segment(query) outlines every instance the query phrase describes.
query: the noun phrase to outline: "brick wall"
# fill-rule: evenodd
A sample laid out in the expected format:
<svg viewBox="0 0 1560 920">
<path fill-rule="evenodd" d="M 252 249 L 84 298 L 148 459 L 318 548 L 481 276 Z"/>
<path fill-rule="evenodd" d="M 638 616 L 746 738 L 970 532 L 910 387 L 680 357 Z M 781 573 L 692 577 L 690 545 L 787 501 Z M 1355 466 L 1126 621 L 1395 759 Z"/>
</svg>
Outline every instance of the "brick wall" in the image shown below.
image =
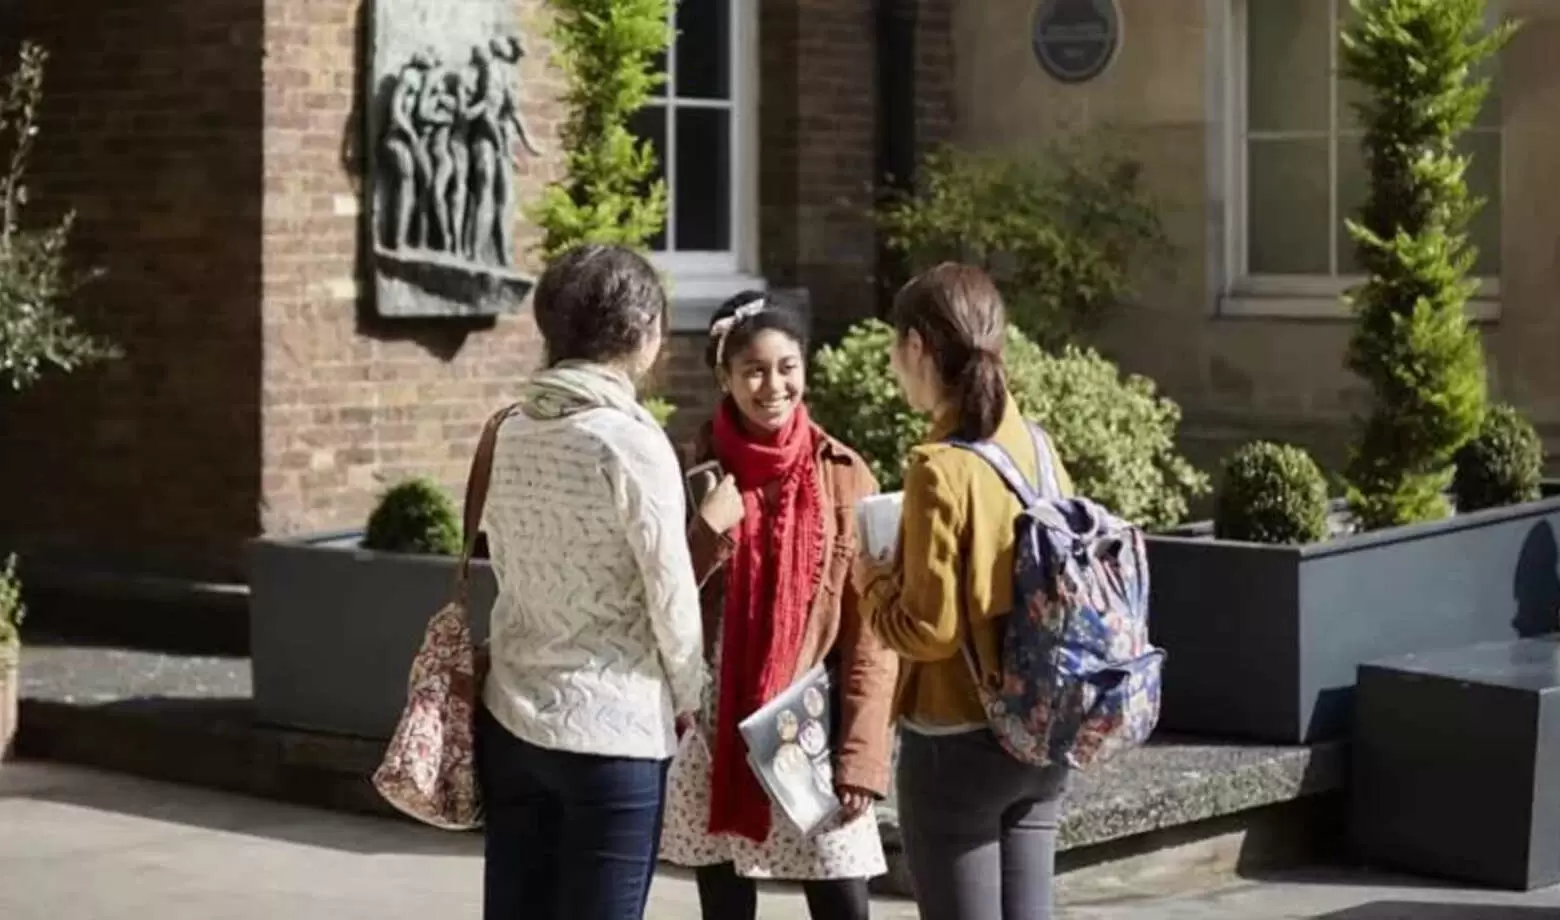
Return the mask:
<svg viewBox="0 0 1560 920">
<path fill-rule="evenodd" d="M 260 48 L 262 24 L 259 0 L 216 4 L 194 0 L 122 5 L 75 0 L 9 0 L 0 16 L 0 52 L 9 73 L 18 41 L 31 37 L 50 50 L 41 127 L 32 167 L 33 217 L 44 219 L 72 207 L 80 214 L 73 252 L 79 263 L 100 266 L 107 274 L 79 297 L 83 319 L 123 344 L 127 357 L 111 366 L 45 382 L 22 396 L 0 395 L 0 541 L 40 549 L 68 550 L 90 545 L 103 565 L 113 556 L 140 567 L 209 570 L 231 556 L 235 537 L 255 531 L 259 496 L 258 331 L 260 186 Z"/>
<path fill-rule="evenodd" d="M 760 221 L 762 267 L 770 284 L 805 287 L 810 291 L 816 333 L 825 338 L 836 335 L 857 318 L 872 314 L 876 239 L 868 213 L 875 168 L 875 33 L 871 0 L 789 0 L 761 4 Z"/>
<path fill-rule="evenodd" d="M 534 367 L 540 344 L 529 317 L 502 318 L 495 324 L 379 320 L 369 313 L 364 293 L 372 293 L 358 251 L 360 163 L 355 141 L 362 103 L 356 64 L 363 59 L 361 5 L 354 0 L 266 0 L 265 111 L 265 211 L 260 245 L 263 253 L 262 527 L 277 532 L 335 526 L 360 526 L 385 485 L 415 473 L 435 476 L 456 490 L 463 479 L 477 433 L 487 415 L 513 398 L 517 382 Z M 558 151 L 558 79 L 545 68 L 550 51 L 541 37 L 541 0 L 518 0 L 528 54 L 521 62 L 526 117 L 542 150 Z M 529 199 L 556 174 L 557 163 L 525 160 L 519 179 L 519 197 Z M 534 240 L 521 234 L 520 247 Z"/>
<path fill-rule="evenodd" d="M 360 525 L 384 485 L 411 474 L 430 474 L 457 488 L 481 420 L 509 399 L 540 353 L 534 325 L 524 316 L 471 324 L 379 321 L 368 309 L 359 241 L 362 7 L 358 0 L 244 0 L 220 5 L 183 0 L 123 9 L 77 0 L 13 0 L 0 24 L 0 44 L 34 36 L 55 50 L 35 186 L 43 207 L 80 209 L 79 254 L 110 272 L 84 302 L 84 316 L 127 346 L 125 361 L 0 401 L 7 438 L 0 456 L 0 536 L 92 551 L 147 550 L 158 567 L 215 577 L 237 574 L 241 541 L 252 534 Z M 876 159 L 874 24 L 871 0 L 778 0 L 761 5 L 760 268 L 773 285 L 808 288 L 819 335 L 829 337 L 872 310 L 875 239 L 866 212 Z M 522 63 L 527 120 L 545 150 L 556 151 L 561 110 L 542 35 L 544 0 L 517 0 L 529 53 Z M 672 433 L 683 437 L 707 415 L 716 395 L 700 359 L 703 337 L 672 338 L 656 387 L 680 403 Z M 556 157 L 524 166 L 519 194 L 526 199 L 558 173 Z M 937 87 L 940 45 L 922 40 L 920 71 L 927 87 Z M 922 101 L 923 118 L 948 119 L 934 91 Z M 923 35 L 941 20 L 922 14 Z"/>
</svg>

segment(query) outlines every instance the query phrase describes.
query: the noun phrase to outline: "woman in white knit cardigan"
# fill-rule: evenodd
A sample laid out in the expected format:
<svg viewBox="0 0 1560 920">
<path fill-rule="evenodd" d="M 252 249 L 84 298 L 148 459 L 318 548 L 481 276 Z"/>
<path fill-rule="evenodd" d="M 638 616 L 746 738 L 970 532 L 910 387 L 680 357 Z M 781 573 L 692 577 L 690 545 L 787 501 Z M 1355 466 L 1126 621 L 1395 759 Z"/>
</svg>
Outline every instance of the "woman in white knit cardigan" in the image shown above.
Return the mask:
<svg viewBox="0 0 1560 920">
<path fill-rule="evenodd" d="M 500 590 L 492 614 L 491 665 L 478 724 L 478 759 L 486 813 L 485 918 L 489 920 L 638 920 L 642 915 L 654 866 L 669 757 L 675 752 L 677 720 L 698 710 L 705 683 L 699 601 L 685 541 L 683 487 L 676 456 L 661 428 L 638 404 L 634 383 L 652 366 L 661 344 L 667 300 L 654 269 L 631 250 L 585 245 L 556 259 L 537 284 L 532 307 L 547 349 L 547 367 L 527 382 L 520 405 L 499 430 L 484 525 Z"/>
</svg>

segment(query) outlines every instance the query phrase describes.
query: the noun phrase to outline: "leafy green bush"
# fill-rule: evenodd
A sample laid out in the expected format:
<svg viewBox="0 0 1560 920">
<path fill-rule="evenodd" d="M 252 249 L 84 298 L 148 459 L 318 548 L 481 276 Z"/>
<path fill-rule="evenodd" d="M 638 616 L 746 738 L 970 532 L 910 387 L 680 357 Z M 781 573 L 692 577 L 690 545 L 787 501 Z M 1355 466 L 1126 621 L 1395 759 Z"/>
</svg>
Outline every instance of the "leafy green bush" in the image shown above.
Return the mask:
<svg viewBox="0 0 1560 920">
<path fill-rule="evenodd" d="M 1455 458 L 1456 471 L 1451 486 L 1457 510 L 1465 512 L 1537 500 L 1540 496 L 1544 461 L 1544 446 L 1536 430 L 1516 409 L 1507 405 L 1496 405 L 1489 409 L 1477 435 L 1460 449 Z"/>
<path fill-rule="evenodd" d="M 437 484 L 420 476 L 400 483 L 385 492 L 369 519 L 363 541 L 364 548 L 390 552 L 445 555 L 458 555 L 462 548 L 460 519 L 453 502 Z"/>
<path fill-rule="evenodd" d="M 1216 501 L 1215 532 L 1222 539 L 1271 544 L 1303 544 L 1321 541 L 1328 536 L 1328 490 L 1324 474 L 1308 453 L 1298 447 L 1267 442 L 1254 442 L 1241 447 L 1225 464 L 1223 479 Z"/>
<path fill-rule="evenodd" d="M 1479 68 L 1511 37 L 1514 26 L 1486 27 L 1484 0 L 1357 0 L 1342 39 L 1343 72 L 1366 92 L 1355 108 L 1365 129 L 1363 145 L 1370 176 L 1368 200 L 1349 227 L 1368 280 L 1349 296 L 1358 319 L 1348 354 L 1348 366 L 1373 387 L 1375 407 L 1362 426 L 1346 476 L 1351 506 L 1365 529 L 1376 529 L 1445 517 L 1450 511 L 1443 493 L 1453 477 L 1453 456 L 1478 430 L 1487 403 L 1482 340 L 1467 318 L 1466 305 L 1477 284 L 1469 276 L 1476 256 L 1467 239 L 1468 222 L 1484 202 L 1471 198 L 1465 179 L 1469 159 L 1458 152 L 1458 140 L 1473 124 L 1490 88 Z"/>
<path fill-rule="evenodd" d="M 0 570 L 0 649 L 14 648 L 20 644 L 20 626 L 25 616 L 25 608 L 22 602 L 21 584 L 16 572 L 17 560 L 16 555 L 10 555 Z"/>
<path fill-rule="evenodd" d="M 1140 376 L 1122 376 L 1116 366 L 1092 351 L 1070 347 L 1057 357 L 1048 354 L 1011 327 L 1004 352 L 1011 389 L 1025 416 L 1046 428 L 1079 491 L 1145 527 L 1165 528 L 1183 520 L 1190 498 L 1208 491 L 1207 479 L 1176 452 L 1174 437 L 1181 415 L 1175 403 L 1158 396 L 1152 382 Z M 886 489 L 900 487 L 903 460 L 910 448 L 925 438 L 928 423 L 905 403 L 888 364 L 895 333 L 887 324 L 873 320 L 854 327 L 840 343 L 821 349 L 813 361 L 809 405 L 821 425 L 862 453 Z"/>
<path fill-rule="evenodd" d="M 29 198 L 25 182 L 29 156 L 38 131 L 36 119 L 42 100 L 42 85 L 46 53 L 37 44 L 23 43 L 15 71 L 0 80 L 0 150 L 9 156 L 0 177 L 0 382 L 15 390 L 26 389 L 50 371 L 66 372 L 118 355 L 117 348 L 84 332 L 63 306 L 96 273 L 71 271 L 66 250 L 75 215 L 67 214 L 53 227 L 35 231 L 21 226 L 21 213 Z"/>
<path fill-rule="evenodd" d="M 663 397 L 643 397 L 641 404 L 655 419 L 662 428 L 666 427 L 677 410 L 676 405 Z"/>
<path fill-rule="evenodd" d="M 668 26 L 669 0 L 553 0 L 548 4 L 553 20 L 549 35 L 556 49 L 553 62 L 564 79 L 563 102 L 567 112 L 559 140 L 565 163 L 565 179 L 548 187 L 530 215 L 543 231 L 539 249 L 545 261 L 581 243 L 617 244 L 641 249 L 663 226 L 666 210 L 665 182 L 654 178 L 658 162 L 649 140 L 636 139 L 629 129 L 629 119 L 639 111 L 665 76 L 652 71 L 655 57 L 666 50 L 672 33 Z"/>
<path fill-rule="evenodd" d="M 888 202 L 877 210 L 876 220 L 890 247 L 904 256 L 911 271 L 920 271 L 946 259 L 980 264 L 998 281 L 1014 324 L 1040 345 L 1054 351 L 1097 324 L 1107 310 L 1134 293 L 1131 271 L 1141 256 L 1167 252 L 1166 237 L 1152 202 L 1143 191 L 1139 164 L 1121 153 L 1121 146 L 1102 134 L 1055 144 L 1036 158 L 940 150 L 929 155 L 919 171 L 919 188 L 911 195 Z"/>
</svg>

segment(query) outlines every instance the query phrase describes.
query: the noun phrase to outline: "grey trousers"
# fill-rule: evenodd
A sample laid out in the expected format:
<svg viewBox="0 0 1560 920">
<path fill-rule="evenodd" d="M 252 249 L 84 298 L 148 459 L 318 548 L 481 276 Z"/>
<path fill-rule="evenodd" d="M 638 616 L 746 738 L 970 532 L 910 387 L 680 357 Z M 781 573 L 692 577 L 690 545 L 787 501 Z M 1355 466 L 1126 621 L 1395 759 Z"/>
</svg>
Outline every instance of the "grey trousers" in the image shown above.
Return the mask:
<svg viewBox="0 0 1560 920">
<path fill-rule="evenodd" d="M 1034 768 L 1009 757 L 989 731 L 931 737 L 908 730 L 901 732 L 901 749 L 896 783 L 905 853 L 922 920 L 1051 920 L 1056 838 L 1068 773 L 1065 767 Z"/>
</svg>

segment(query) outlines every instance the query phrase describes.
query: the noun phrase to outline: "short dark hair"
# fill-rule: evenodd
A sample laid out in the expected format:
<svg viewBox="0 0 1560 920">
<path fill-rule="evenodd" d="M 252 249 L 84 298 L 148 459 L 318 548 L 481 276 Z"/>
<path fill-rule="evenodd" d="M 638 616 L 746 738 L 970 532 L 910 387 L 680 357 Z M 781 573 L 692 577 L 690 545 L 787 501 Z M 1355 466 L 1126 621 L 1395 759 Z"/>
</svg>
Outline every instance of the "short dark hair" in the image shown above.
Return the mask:
<svg viewBox="0 0 1560 920">
<path fill-rule="evenodd" d="M 1007 387 L 1002 355 L 1006 326 L 1004 303 L 994 282 L 981 268 L 946 261 L 913 278 L 896 294 L 890 318 L 900 337 L 916 330 L 933 359 L 944 384 L 957 396 L 959 408 L 958 437 L 969 442 L 990 439 L 1002 421 L 1006 407 Z"/>
<path fill-rule="evenodd" d="M 759 334 L 765 331 L 776 331 L 795 341 L 805 355 L 808 339 L 805 320 L 797 311 L 771 301 L 760 291 L 748 290 L 735 295 L 723 303 L 716 311 L 710 321 L 711 332 L 705 355 L 706 365 L 712 369 L 729 367 L 732 356 L 746 349 Z M 763 303 L 763 309 L 738 319 L 722 335 L 716 336 L 713 332 L 717 324 L 736 316 L 738 310 L 755 303 Z"/>
<path fill-rule="evenodd" d="M 667 306 L 666 293 L 654 268 L 640 254 L 616 245 L 584 244 L 567 250 L 551 262 L 539 280 L 533 298 L 533 313 L 544 341 L 548 366 L 571 360 L 607 362 L 636 353 L 657 323 L 664 323 Z"/>
</svg>

